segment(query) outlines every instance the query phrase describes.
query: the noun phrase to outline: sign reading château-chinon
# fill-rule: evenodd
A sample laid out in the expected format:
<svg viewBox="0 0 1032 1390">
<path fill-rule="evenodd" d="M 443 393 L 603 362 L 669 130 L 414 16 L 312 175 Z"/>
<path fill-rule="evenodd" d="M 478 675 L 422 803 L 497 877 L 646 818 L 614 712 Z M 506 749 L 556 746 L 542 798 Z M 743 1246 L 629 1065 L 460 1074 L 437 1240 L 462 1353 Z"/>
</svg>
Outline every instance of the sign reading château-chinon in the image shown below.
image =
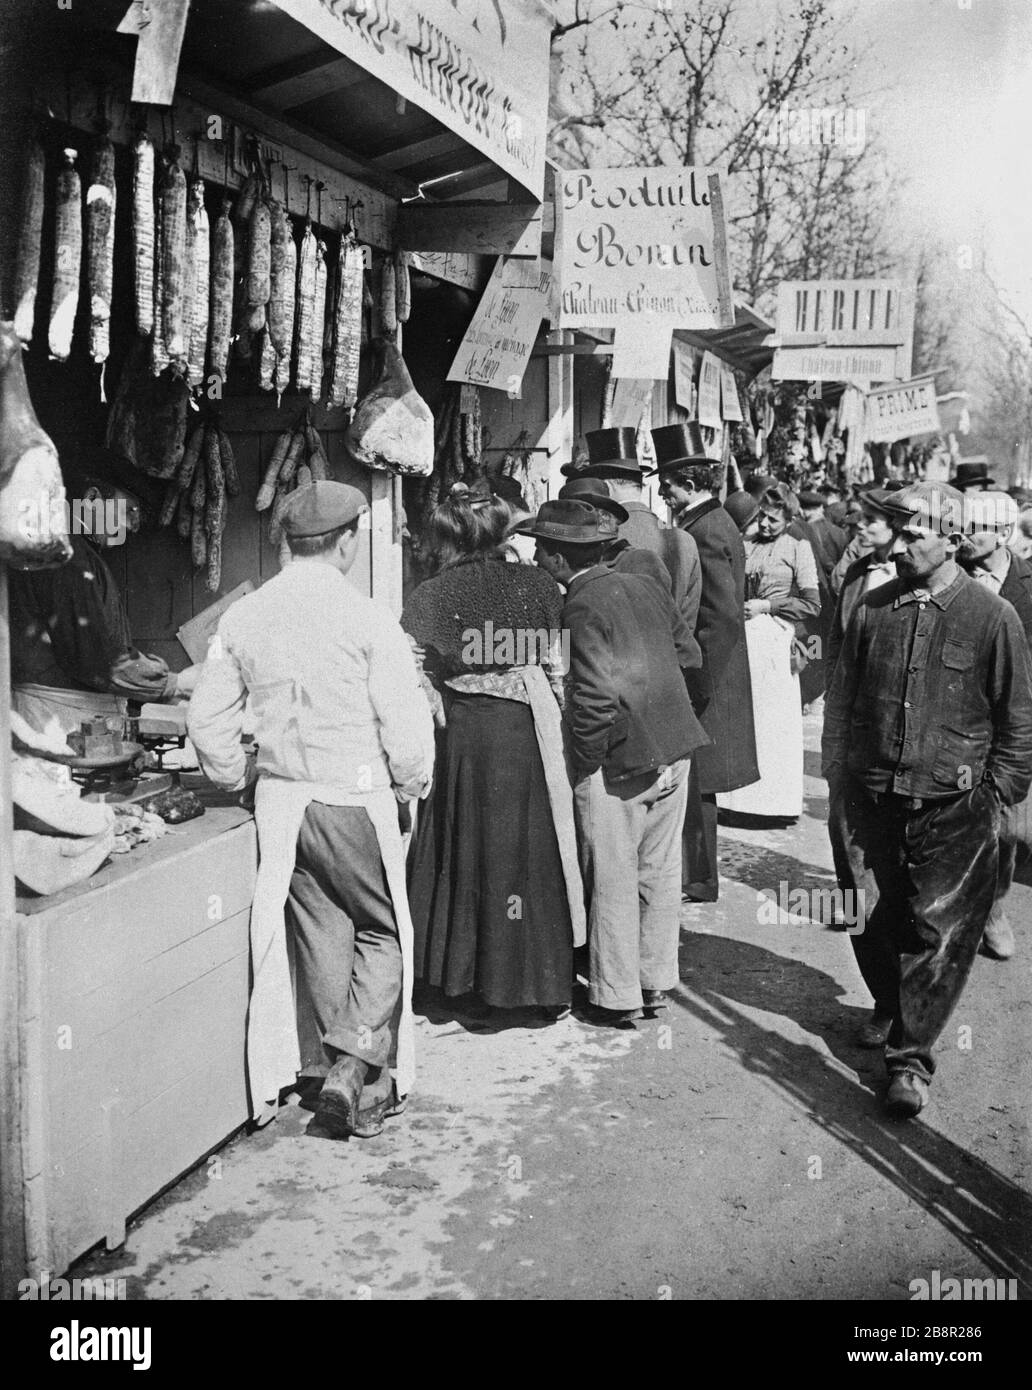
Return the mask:
<svg viewBox="0 0 1032 1390">
<path fill-rule="evenodd" d="M 662 167 L 570 171 L 558 179 L 557 246 L 561 292 L 559 327 L 618 327 L 633 321 L 684 328 L 711 328 L 721 325 L 721 276 L 726 276 L 725 235 L 719 192 L 715 209 L 707 170 Z"/>
<path fill-rule="evenodd" d="M 552 17 L 537 0 L 274 0 L 278 8 L 474 146 L 539 200 L 543 194 Z"/>
<path fill-rule="evenodd" d="M 910 376 L 914 307 L 913 290 L 899 281 L 877 280 L 786 281 L 779 286 L 776 322 L 776 348 L 771 374 L 773 379 L 857 381 L 905 379 Z"/>
</svg>

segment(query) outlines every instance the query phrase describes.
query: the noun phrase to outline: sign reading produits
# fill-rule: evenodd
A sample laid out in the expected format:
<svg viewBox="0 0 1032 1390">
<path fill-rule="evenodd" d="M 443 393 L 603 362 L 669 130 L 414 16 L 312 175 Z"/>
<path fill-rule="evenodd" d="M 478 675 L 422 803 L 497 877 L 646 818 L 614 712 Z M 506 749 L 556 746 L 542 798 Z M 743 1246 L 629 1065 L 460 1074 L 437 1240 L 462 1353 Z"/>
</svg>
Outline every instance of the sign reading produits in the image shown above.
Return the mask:
<svg viewBox="0 0 1032 1390">
<path fill-rule="evenodd" d="M 500 256 L 449 371 L 446 379 L 518 393 L 542 319 L 546 312 L 551 281 L 548 269 L 541 269 L 534 288 L 517 288 L 503 284 L 505 259 Z"/>
<path fill-rule="evenodd" d="M 714 211 L 707 171 L 697 168 L 658 167 L 571 171 L 560 176 L 557 248 L 561 288 L 560 327 L 604 327 L 646 321 L 669 328 L 712 328 L 721 324 L 721 292 L 726 293 L 725 231 L 720 208 Z"/>
<path fill-rule="evenodd" d="M 867 395 L 865 438 L 870 442 L 892 442 L 903 438 L 942 431 L 936 400 L 934 378 L 930 376 L 903 383 L 874 389 Z"/>
<path fill-rule="evenodd" d="M 536 197 L 543 195 L 552 16 L 537 0 L 365 0 L 273 0 L 278 8 L 405 98 L 430 114 L 482 153 Z"/>
</svg>

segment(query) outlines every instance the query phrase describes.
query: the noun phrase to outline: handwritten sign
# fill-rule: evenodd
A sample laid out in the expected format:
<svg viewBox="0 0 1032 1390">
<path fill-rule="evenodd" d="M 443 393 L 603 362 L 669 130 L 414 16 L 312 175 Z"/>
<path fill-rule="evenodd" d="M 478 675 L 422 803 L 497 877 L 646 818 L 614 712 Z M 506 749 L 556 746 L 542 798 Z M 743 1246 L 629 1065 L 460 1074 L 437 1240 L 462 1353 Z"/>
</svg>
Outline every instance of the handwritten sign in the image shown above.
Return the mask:
<svg viewBox="0 0 1032 1390">
<path fill-rule="evenodd" d="M 673 381 L 675 402 L 694 419 L 696 407 L 696 393 L 694 380 L 695 372 L 695 353 L 689 345 L 674 338 L 673 345 Z"/>
<path fill-rule="evenodd" d="M 617 378 L 656 379 L 666 380 L 669 372 L 671 337 L 670 326 L 658 325 L 648 320 L 629 320 L 618 326 L 615 334 L 612 372 Z"/>
<path fill-rule="evenodd" d="M 875 389 L 867 395 L 865 438 L 871 442 L 892 442 L 899 439 L 942 431 L 936 400 L 934 378 L 929 376 Z"/>
<path fill-rule="evenodd" d="M 610 424 L 613 428 L 624 426 L 637 429 L 650 402 L 653 388 L 653 380 L 618 379 L 616 383 L 611 412 Z"/>
<path fill-rule="evenodd" d="M 720 430 L 722 424 L 720 405 L 721 377 L 721 361 L 711 353 L 704 352 L 700 372 L 698 394 L 698 419 L 700 424 L 715 429 Z"/>
<path fill-rule="evenodd" d="M 449 371 L 446 379 L 518 393 L 530 358 L 531 350 L 547 307 L 551 277 L 547 270 L 540 270 L 535 288 L 520 288 L 504 285 L 504 258 L 499 258 Z"/>
<path fill-rule="evenodd" d="M 723 420 L 741 422 L 743 418 L 739 396 L 733 370 L 729 364 L 721 361 L 721 412 Z"/>
<path fill-rule="evenodd" d="M 339 0 L 273 0 L 279 9 L 464 139 L 540 200 L 543 194 L 549 88 L 551 15 L 537 0 L 393 0 L 346 4 Z"/>
<path fill-rule="evenodd" d="M 557 238 L 561 292 L 560 327 L 610 327 L 631 321 L 646 321 L 684 328 L 711 328 L 721 324 L 721 278 L 725 270 L 715 247 L 725 245 L 722 222 L 718 236 L 706 169 L 661 167 L 569 171 L 556 180 L 560 202 Z"/>
</svg>

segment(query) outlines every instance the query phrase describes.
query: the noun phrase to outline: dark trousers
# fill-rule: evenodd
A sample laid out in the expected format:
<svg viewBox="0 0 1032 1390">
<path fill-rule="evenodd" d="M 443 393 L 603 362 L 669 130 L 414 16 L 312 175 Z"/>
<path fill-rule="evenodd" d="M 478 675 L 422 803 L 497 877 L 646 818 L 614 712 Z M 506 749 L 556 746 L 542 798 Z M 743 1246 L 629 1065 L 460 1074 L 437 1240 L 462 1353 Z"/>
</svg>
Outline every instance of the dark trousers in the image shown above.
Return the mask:
<svg viewBox="0 0 1032 1390">
<path fill-rule="evenodd" d="M 682 893 L 698 901 L 716 902 L 719 895 L 719 881 L 717 847 L 717 806 L 715 794 L 705 794 L 701 792 L 695 759 L 692 761 L 687 790 L 687 803 L 682 838 Z"/>
<path fill-rule="evenodd" d="M 878 1012 L 894 1018 L 885 1051 L 888 1072 L 910 1070 L 928 1080 L 935 1070 L 932 1050 L 963 990 L 996 894 L 1000 805 L 984 784 L 951 798 L 924 802 L 916 807 L 902 796 L 873 796 L 854 779 L 846 777 L 832 792 L 830 810 L 833 850 L 841 889 L 864 895 L 856 904 L 863 929 L 851 935 L 855 956 Z"/>
<path fill-rule="evenodd" d="M 386 1065 L 390 1058 L 402 986 L 402 960 L 397 925 L 374 828 L 364 808 L 311 802 L 301 826 L 285 915 L 294 968 L 302 1067 L 306 1075 L 323 1075 L 341 1052 L 355 1056 L 378 1068 Z"/>
</svg>

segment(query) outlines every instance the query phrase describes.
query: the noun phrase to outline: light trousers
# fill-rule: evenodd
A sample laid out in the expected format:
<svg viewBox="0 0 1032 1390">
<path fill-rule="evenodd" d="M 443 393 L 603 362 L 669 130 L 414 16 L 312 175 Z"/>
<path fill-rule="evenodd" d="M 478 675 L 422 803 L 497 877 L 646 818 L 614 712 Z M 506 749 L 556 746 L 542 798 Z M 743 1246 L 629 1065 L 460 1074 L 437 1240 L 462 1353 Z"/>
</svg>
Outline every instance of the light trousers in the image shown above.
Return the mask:
<svg viewBox="0 0 1032 1390">
<path fill-rule="evenodd" d="M 686 806 L 689 759 L 683 759 L 660 771 L 621 782 L 607 782 L 601 769 L 575 786 L 575 805 L 580 833 L 582 872 L 589 900 L 590 1001 L 599 1007 L 616 1010 L 633 1010 L 642 1006 L 642 989 L 668 990 L 679 983 L 678 953 L 681 888 L 681 839 Z"/>
</svg>

